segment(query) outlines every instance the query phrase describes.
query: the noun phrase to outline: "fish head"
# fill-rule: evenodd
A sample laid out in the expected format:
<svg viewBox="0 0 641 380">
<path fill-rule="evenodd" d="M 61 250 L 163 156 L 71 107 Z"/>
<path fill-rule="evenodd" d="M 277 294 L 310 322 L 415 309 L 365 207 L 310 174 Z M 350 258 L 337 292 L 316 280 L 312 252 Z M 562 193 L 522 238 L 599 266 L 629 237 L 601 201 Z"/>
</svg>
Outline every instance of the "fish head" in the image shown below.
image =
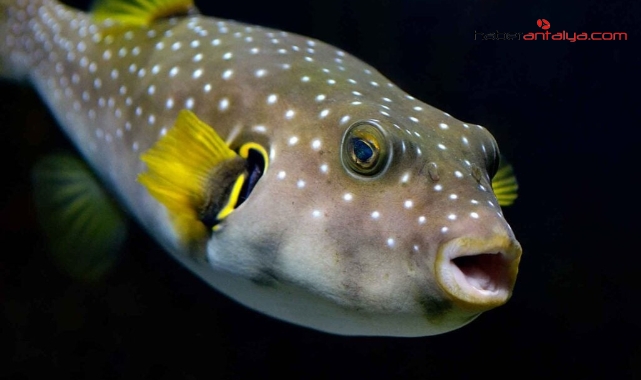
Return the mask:
<svg viewBox="0 0 641 380">
<path fill-rule="evenodd" d="M 301 122 L 293 129 L 282 128 L 269 144 L 270 165 L 249 198 L 226 219 L 208 245 L 208 260 L 264 287 L 278 290 L 288 298 L 297 293 L 294 303 L 270 312 L 272 306 L 247 304 L 283 319 L 335 333 L 365 335 L 430 335 L 449 331 L 469 322 L 482 312 L 505 303 L 511 295 L 517 272 L 521 249 L 503 215 L 492 189 L 491 179 L 497 169 L 499 157 L 496 141 L 484 127 L 464 123 L 426 104 L 414 100 L 410 103 L 400 90 L 393 90 L 388 96 L 398 104 L 394 109 L 383 109 L 378 102 L 333 96 L 331 116 L 322 117 L 327 107 L 310 104 L 297 108 L 308 114 L 298 115 Z M 406 117 L 418 108 L 424 113 L 420 120 Z M 288 301 L 261 297 L 261 301 L 277 304 Z"/>
</svg>

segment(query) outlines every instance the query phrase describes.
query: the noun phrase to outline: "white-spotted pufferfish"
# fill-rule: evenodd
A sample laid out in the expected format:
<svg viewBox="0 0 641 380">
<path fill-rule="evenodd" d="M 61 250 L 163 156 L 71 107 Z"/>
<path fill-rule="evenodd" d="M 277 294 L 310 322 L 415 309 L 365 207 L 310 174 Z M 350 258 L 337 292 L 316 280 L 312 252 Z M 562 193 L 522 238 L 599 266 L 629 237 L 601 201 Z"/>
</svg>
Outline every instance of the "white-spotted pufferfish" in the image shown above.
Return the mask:
<svg viewBox="0 0 641 380">
<path fill-rule="evenodd" d="M 406 94 L 374 69 L 339 49 L 312 39 L 280 31 L 199 15 L 191 0 L 103 0 L 89 13 L 80 12 L 53 0 L 0 0 L 0 69 L 5 77 L 26 79 L 33 84 L 98 177 L 123 205 L 173 256 L 221 292 L 251 308 L 289 322 L 332 333 L 351 335 L 421 336 L 441 333 L 463 326 L 484 311 L 505 303 L 512 293 L 522 250 L 499 208 L 516 198 L 516 184 L 508 166 L 500 166 L 497 142 L 484 127 L 465 123 Z M 36 178 L 37 191 L 56 199 L 44 205 L 63 214 L 44 226 L 61 225 L 66 250 L 80 249 L 89 257 L 118 238 L 103 239 L 101 244 L 93 243 L 101 215 L 85 216 L 102 208 L 101 193 L 76 184 L 73 164 L 60 158 Z"/>
</svg>

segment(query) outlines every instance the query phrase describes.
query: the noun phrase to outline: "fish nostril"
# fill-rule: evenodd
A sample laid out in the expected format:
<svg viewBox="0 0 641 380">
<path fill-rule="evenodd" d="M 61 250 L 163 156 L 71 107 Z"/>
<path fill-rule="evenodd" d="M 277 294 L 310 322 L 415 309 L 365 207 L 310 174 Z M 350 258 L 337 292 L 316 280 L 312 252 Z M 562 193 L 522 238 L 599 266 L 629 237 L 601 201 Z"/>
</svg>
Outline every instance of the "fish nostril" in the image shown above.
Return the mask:
<svg viewBox="0 0 641 380">
<path fill-rule="evenodd" d="M 479 290 L 484 291 L 495 292 L 500 289 L 504 289 L 509 287 L 509 263 L 501 253 L 482 253 L 481 254 L 458 257 L 451 260 L 454 265 L 461 271 L 469 285 Z"/>
</svg>

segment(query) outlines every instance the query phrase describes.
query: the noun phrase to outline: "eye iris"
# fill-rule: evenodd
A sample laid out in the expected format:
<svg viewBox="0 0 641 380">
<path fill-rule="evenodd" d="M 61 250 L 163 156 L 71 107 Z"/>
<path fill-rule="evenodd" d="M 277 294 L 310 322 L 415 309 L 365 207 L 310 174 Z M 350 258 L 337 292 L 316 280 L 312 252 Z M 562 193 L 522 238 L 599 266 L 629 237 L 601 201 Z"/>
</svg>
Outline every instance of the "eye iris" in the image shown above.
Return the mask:
<svg viewBox="0 0 641 380">
<path fill-rule="evenodd" d="M 353 151 L 354 155 L 359 162 L 366 163 L 370 161 L 374 155 L 374 152 L 372 148 L 368 143 L 363 140 L 359 138 L 354 138 L 352 141 L 353 147 Z"/>
<path fill-rule="evenodd" d="M 379 174 L 384 169 L 389 161 L 389 143 L 383 129 L 373 121 L 360 121 L 351 125 L 345 132 L 341 146 L 341 158 L 345 169 L 354 174 L 366 177 L 372 177 Z"/>
</svg>

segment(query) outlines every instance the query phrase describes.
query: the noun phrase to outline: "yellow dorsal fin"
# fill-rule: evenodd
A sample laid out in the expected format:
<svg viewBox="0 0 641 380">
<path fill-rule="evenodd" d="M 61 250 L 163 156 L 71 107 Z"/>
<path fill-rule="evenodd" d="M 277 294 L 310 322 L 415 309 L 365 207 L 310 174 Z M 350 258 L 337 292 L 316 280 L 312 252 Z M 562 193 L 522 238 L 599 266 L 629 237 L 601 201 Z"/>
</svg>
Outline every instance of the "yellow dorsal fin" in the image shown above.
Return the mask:
<svg viewBox="0 0 641 380">
<path fill-rule="evenodd" d="M 174 126 L 151 148 L 140 157 L 146 164 L 148 170 L 138 176 L 139 182 L 145 186 L 152 196 L 165 206 L 168 210 L 178 234 L 183 240 L 192 241 L 206 237 L 209 231 L 203 220 L 203 213 L 209 212 L 213 204 L 223 204 L 228 197 L 228 191 L 245 171 L 245 161 L 232 150 L 227 145 L 214 129 L 200 120 L 191 111 L 183 110 L 179 114 Z M 212 208 L 217 211 L 218 206 Z"/>
<path fill-rule="evenodd" d="M 492 179 L 492 187 L 499 203 L 499 205 L 504 206 L 512 205 L 518 196 L 517 192 L 518 190 L 518 184 L 511 165 L 509 164 L 501 157 L 501 161 L 496 174 Z"/>
<path fill-rule="evenodd" d="M 92 10 L 95 18 L 100 21 L 110 19 L 127 24 L 138 25 L 148 25 L 155 20 L 176 15 L 186 14 L 195 11 L 194 0 L 97 0 Z"/>
</svg>

